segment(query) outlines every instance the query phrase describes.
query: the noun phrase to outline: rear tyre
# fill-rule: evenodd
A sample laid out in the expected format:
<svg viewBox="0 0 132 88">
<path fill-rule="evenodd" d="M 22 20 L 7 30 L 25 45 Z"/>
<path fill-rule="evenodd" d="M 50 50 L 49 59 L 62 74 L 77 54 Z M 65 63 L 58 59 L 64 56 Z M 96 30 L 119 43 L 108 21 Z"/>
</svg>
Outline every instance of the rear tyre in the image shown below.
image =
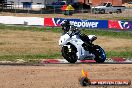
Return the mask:
<svg viewBox="0 0 132 88">
<path fill-rule="evenodd" d="M 108 12 L 111 14 L 112 14 L 112 12 Z"/>
<path fill-rule="evenodd" d="M 106 60 L 106 56 L 105 52 L 100 46 L 96 45 L 94 45 L 94 52 L 93 50 L 95 57 L 95 59 L 94 60 L 98 63 L 102 63 Z"/>
<path fill-rule="evenodd" d="M 68 47 L 67 46 L 63 46 L 61 52 L 62 52 L 62 56 L 69 62 L 71 63 L 75 63 L 77 60 L 76 51 L 77 53 L 76 47 L 74 45 L 70 44 L 71 48 L 70 49 L 70 53 Z"/>
<path fill-rule="evenodd" d="M 116 14 L 122 13 L 121 9 L 117 9 L 116 13 L 118 13 Z"/>
</svg>

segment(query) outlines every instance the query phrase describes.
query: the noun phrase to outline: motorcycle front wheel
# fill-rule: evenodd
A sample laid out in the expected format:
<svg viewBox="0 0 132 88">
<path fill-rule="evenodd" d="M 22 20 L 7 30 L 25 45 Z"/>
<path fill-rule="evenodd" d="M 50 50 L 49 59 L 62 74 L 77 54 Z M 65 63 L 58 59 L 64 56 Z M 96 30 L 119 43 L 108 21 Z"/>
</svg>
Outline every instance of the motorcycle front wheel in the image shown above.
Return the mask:
<svg viewBox="0 0 132 88">
<path fill-rule="evenodd" d="M 94 60 L 98 63 L 102 63 L 106 60 L 106 56 L 105 52 L 100 46 L 96 45 L 94 45 L 94 51 L 93 51 L 95 56 Z"/>
<path fill-rule="evenodd" d="M 75 63 L 77 61 L 77 57 L 76 53 L 77 51 L 75 46 L 71 44 L 70 43 L 71 48 L 70 46 L 70 52 L 68 48 L 69 47 L 63 46 L 61 52 L 62 52 L 62 56 L 69 62 L 71 63 Z"/>
</svg>

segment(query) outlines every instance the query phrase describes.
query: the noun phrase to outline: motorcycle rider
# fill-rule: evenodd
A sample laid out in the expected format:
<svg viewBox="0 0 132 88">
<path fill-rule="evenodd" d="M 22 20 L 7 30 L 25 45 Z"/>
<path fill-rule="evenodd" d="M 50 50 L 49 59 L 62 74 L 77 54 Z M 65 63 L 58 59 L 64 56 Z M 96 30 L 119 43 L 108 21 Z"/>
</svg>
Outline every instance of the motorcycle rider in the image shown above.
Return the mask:
<svg viewBox="0 0 132 88">
<path fill-rule="evenodd" d="M 63 32 L 64 30 L 64 34 L 68 32 L 70 29 L 71 31 L 71 26 L 72 26 L 69 21 L 70 20 L 66 20 L 61 24 L 62 28 Z M 85 44 L 89 46 L 91 43 L 91 42 L 88 36 L 83 33 L 80 33 L 80 37 L 81 39 Z M 77 29 L 76 28 L 76 30 L 77 30 Z"/>
</svg>

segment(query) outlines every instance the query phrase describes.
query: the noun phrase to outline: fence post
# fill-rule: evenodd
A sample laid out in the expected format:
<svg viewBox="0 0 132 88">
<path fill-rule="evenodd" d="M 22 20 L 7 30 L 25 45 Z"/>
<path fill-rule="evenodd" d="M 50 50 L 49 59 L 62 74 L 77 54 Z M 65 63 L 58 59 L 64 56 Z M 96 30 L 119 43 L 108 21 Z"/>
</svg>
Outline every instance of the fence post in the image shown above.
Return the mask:
<svg viewBox="0 0 132 88">
<path fill-rule="evenodd" d="M 55 5 L 53 6 L 54 8 L 54 15 L 55 13 Z"/>
</svg>

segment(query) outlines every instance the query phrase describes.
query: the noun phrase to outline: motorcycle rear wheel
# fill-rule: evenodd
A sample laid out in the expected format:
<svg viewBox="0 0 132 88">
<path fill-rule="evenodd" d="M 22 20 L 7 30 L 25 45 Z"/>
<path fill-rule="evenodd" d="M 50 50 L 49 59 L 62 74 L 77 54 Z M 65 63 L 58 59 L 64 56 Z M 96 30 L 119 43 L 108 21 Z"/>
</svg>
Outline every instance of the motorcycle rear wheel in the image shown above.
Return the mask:
<svg viewBox="0 0 132 88">
<path fill-rule="evenodd" d="M 71 44 L 70 43 L 71 47 L 71 49 L 70 47 L 71 51 L 70 53 L 68 47 L 64 46 L 62 48 L 61 53 L 62 51 L 62 55 L 68 62 L 72 63 L 75 63 L 77 61 L 77 57 L 76 53 L 77 51 L 75 46 Z"/>
</svg>

